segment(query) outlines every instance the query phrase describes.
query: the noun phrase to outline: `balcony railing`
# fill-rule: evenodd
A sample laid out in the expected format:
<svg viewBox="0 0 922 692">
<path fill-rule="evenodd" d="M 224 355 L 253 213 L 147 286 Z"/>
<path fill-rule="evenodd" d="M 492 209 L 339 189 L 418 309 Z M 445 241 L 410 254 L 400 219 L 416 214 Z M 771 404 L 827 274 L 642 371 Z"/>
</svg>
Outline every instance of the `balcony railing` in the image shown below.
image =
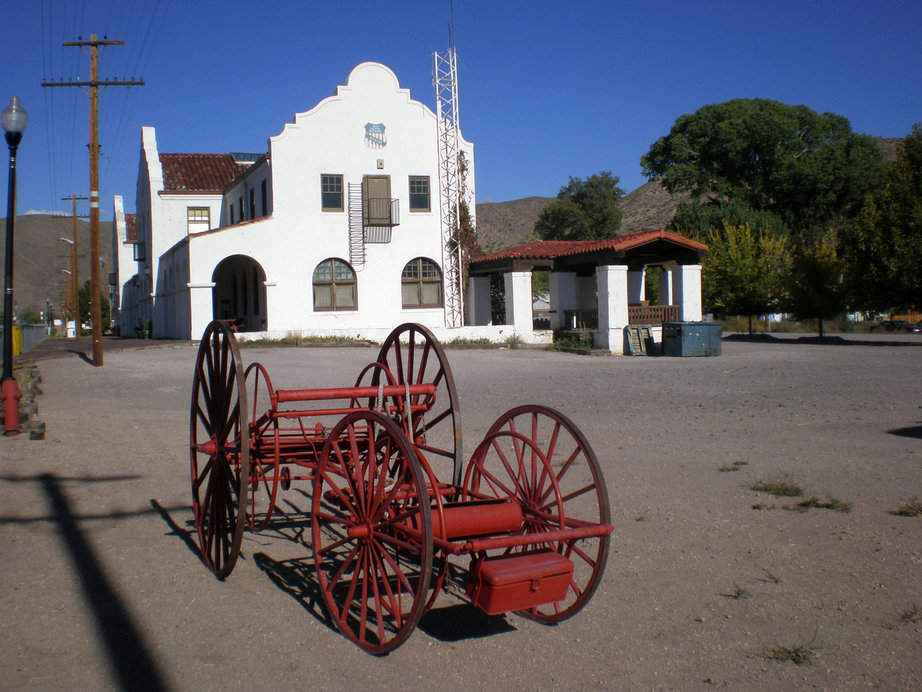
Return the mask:
<svg viewBox="0 0 922 692">
<path fill-rule="evenodd" d="M 648 324 L 657 325 L 667 322 L 681 321 L 681 306 L 677 305 L 660 306 L 638 305 L 630 305 L 628 309 L 628 318 L 629 324 Z M 582 310 L 565 310 L 563 329 L 572 330 L 590 330 L 598 328 L 598 311 L 593 309 L 586 309 Z"/>
<path fill-rule="evenodd" d="M 661 324 L 664 322 L 672 322 L 679 321 L 681 317 L 681 306 L 677 305 L 660 305 L 654 306 L 642 305 L 628 307 L 629 324 Z"/>
<path fill-rule="evenodd" d="M 363 225 L 366 227 L 391 227 L 399 225 L 399 200 L 388 198 L 365 198 L 363 206 Z"/>
</svg>

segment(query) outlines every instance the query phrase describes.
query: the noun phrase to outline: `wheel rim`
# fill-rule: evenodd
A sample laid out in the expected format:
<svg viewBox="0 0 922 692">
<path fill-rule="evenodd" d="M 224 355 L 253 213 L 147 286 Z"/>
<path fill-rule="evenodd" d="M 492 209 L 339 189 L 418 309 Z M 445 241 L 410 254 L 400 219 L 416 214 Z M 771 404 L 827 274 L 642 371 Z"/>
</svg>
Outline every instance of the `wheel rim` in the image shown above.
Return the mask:
<svg viewBox="0 0 922 692">
<path fill-rule="evenodd" d="M 413 414 L 412 431 L 406 421 L 402 421 L 407 436 L 426 459 L 439 480 L 450 478 L 452 486 L 460 483 L 462 468 L 462 446 L 461 423 L 457 392 L 450 366 L 441 345 L 429 329 L 419 324 L 407 323 L 395 328 L 383 343 L 377 359 L 396 379 L 398 384 L 435 384 L 437 388 L 434 407 L 424 414 Z M 424 395 L 411 396 L 411 404 L 425 403 Z M 375 387 L 379 384 L 381 369 L 374 371 L 372 382 Z"/>
<path fill-rule="evenodd" d="M 279 458 L 277 445 L 278 419 L 266 415 L 272 408 L 274 393 L 271 381 L 265 368 L 260 363 L 252 363 L 246 368 L 245 377 L 248 402 L 250 447 L 252 451 L 250 458 L 248 495 L 246 507 L 247 523 L 251 530 L 262 531 L 268 524 L 274 511 L 280 478 L 279 473 Z"/>
<path fill-rule="evenodd" d="M 202 560 L 222 580 L 232 571 L 240 551 L 245 516 L 238 510 L 246 504 L 247 488 L 247 474 L 240 471 L 249 467 L 249 445 L 241 442 L 241 421 L 245 421 L 246 397 L 239 353 L 233 334 L 223 323 L 215 321 L 208 326 L 200 343 L 194 371 L 191 407 L 190 436 L 192 498 L 194 518 Z"/>
<path fill-rule="evenodd" d="M 425 606 L 432 566 L 432 523 L 423 470 L 401 431 L 392 420 L 370 410 L 348 414 L 331 431 L 320 457 L 314 480 L 311 529 L 318 582 L 329 614 L 341 632 L 363 649 L 375 654 L 387 653 L 403 643 L 416 626 Z"/>
<path fill-rule="evenodd" d="M 503 431 L 519 434 L 540 450 L 554 472 L 554 480 L 560 494 L 565 520 L 565 528 L 589 524 L 610 524 L 610 512 L 607 490 L 602 472 L 594 452 L 583 434 L 567 417 L 552 409 L 541 406 L 520 406 L 502 415 L 491 427 L 485 439 Z M 530 609 L 520 613 L 541 622 L 550 623 L 561 621 L 577 613 L 589 601 L 601 580 L 607 560 L 610 538 L 606 536 L 558 542 L 552 547 L 574 563 L 574 572 L 566 598 L 557 603 Z M 546 482 L 544 496 L 550 501 Z"/>
</svg>

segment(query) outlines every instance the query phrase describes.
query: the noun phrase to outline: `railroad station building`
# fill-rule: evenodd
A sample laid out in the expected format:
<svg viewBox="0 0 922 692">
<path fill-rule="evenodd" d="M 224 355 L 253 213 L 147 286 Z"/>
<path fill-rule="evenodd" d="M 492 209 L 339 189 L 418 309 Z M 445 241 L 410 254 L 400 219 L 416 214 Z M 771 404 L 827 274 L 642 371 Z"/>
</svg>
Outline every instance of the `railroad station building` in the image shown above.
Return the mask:
<svg viewBox="0 0 922 692">
<path fill-rule="evenodd" d="M 160 153 L 154 127 L 143 127 L 133 237 L 129 238 L 130 219 L 118 214 L 123 202 L 116 198 L 116 243 L 123 258 L 129 245 L 134 257 L 120 266 L 120 327 L 128 332 L 151 323 L 154 338 L 197 339 L 212 319 L 228 320 L 240 336 L 341 335 L 370 338 L 408 320 L 439 329 L 445 325 L 438 133 L 436 114 L 399 85 L 396 75 L 383 64 L 368 62 L 356 66 L 335 93 L 283 126 L 280 133 L 269 138 L 267 153 Z M 474 146 L 460 137 L 458 146 L 465 163 L 464 192 L 474 213 Z"/>
</svg>

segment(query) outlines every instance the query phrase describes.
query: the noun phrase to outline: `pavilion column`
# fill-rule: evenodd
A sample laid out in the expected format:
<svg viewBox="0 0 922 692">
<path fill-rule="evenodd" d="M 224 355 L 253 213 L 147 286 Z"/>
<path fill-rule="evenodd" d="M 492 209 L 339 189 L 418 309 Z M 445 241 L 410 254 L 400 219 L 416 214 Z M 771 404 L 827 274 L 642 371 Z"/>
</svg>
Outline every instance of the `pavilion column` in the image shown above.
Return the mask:
<svg viewBox="0 0 922 692">
<path fill-rule="evenodd" d="M 532 306 L 533 302 L 531 272 L 528 272 L 512 272 L 504 274 L 506 324 L 514 326 L 516 331 L 533 331 Z"/>
<path fill-rule="evenodd" d="M 681 320 L 688 322 L 700 322 L 703 317 L 702 298 L 701 265 L 681 265 L 673 268 L 673 286 L 676 298 L 681 308 Z"/>
<path fill-rule="evenodd" d="M 598 304 L 598 325 L 596 347 L 609 349 L 614 354 L 624 354 L 624 329 L 628 324 L 628 274 L 627 267 L 622 265 L 597 266 L 596 273 Z"/>
<path fill-rule="evenodd" d="M 557 324 L 559 328 L 570 328 L 566 323 L 565 310 L 574 310 L 578 308 L 577 299 L 577 291 L 576 272 L 551 272 L 549 276 L 549 282 L 550 304 L 557 314 Z"/>
<path fill-rule="evenodd" d="M 628 286 L 628 303 L 639 303 L 645 300 L 645 292 L 644 273 L 643 269 L 639 271 L 629 271 L 627 276 Z"/>
<path fill-rule="evenodd" d="M 660 272 L 659 279 L 659 305 L 673 305 L 673 276 L 671 270 L 664 270 Z"/>
<path fill-rule="evenodd" d="M 491 282 L 489 276 L 471 276 L 468 280 L 468 291 L 465 300 L 467 316 L 467 325 L 488 325 L 491 320 Z"/>
</svg>

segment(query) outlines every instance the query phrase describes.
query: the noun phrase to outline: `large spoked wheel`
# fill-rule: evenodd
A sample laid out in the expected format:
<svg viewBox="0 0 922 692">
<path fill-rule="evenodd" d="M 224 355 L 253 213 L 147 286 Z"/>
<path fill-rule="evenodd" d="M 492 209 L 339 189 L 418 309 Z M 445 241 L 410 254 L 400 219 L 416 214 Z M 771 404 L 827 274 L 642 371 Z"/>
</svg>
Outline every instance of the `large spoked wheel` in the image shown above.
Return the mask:
<svg viewBox="0 0 922 692">
<path fill-rule="evenodd" d="M 428 410 L 412 413 L 412 422 L 403 417 L 402 422 L 407 436 L 429 463 L 437 478 L 443 481 L 450 478 L 451 485 L 458 486 L 462 471 L 462 451 L 461 424 L 457 392 L 450 367 L 442 347 L 430 330 L 420 324 L 406 323 L 394 329 L 382 344 L 376 361 L 385 367 L 374 370 L 371 384 L 378 386 L 383 370 L 392 373 L 398 384 L 434 384 L 437 388 L 435 397 L 416 395 L 409 397 L 413 406 L 423 405 Z"/>
<path fill-rule="evenodd" d="M 536 479 L 534 491 L 541 507 L 539 514 L 553 520 L 559 495 L 564 519 L 562 528 L 610 524 L 610 512 L 607 490 L 601 469 L 594 452 L 583 434 L 567 417 L 548 407 L 532 405 L 517 407 L 502 415 L 489 430 L 485 440 L 503 431 L 519 434 L 541 452 L 553 471 L 553 476 Z M 589 601 L 601 580 L 607 560 L 610 537 L 604 536 L 557 542 L 552 547 L 574 563 L 574 573 L 566 598 L 558 603 L 531 609 L 520 614 L 544 623 L 554 623 L 573 616 Z M 522 451 L 527 458 L 530 453 Z"/>
<path fill-rule="evenodd" d="M 278 420 L 269 414 L 274 396 L 274 389 L 266 369 L 259 363 L 252 363 L 247 368 L 245 374 L 246 391 L 249 404 L 249 430 L 251 453 L 249 472 L 249 490 L 246 508 L 247 522 L 251 530 L 262 531 L 268 524 L 274 512 L 279 485 L 279 458 L 277 446 Z"/>
<path fill-rule="evenodd" d="M 432 522 L 424 472 L 400 428 L 390 419 L 374 411 L 360 411 L 349 414 L 333 427 L 321 453 L 314 480 L 312 504 L 312 539 L 318 582 L 328 613 L 343 634 L 363 649 L 374 654 L 385 654 L 402 644 L 415 628 L 426 604 L 433 559 Z"/>
<path fill-rule="evenodd" d="M 214 320 L 207 328 L 200 343 L 194 371 L 191 405 L 190 440 L 192 497 L 194 518 L 202 559 L 220 580 L 225 578 L 232 570 L 239 555 L 244 527 L 247 490 L 249 451 L 246 432 L 241 433 L 241 426 L 246 427 L 246 394 L 239 353 L 234 336 L 224 323 Z"/>
</svg>

